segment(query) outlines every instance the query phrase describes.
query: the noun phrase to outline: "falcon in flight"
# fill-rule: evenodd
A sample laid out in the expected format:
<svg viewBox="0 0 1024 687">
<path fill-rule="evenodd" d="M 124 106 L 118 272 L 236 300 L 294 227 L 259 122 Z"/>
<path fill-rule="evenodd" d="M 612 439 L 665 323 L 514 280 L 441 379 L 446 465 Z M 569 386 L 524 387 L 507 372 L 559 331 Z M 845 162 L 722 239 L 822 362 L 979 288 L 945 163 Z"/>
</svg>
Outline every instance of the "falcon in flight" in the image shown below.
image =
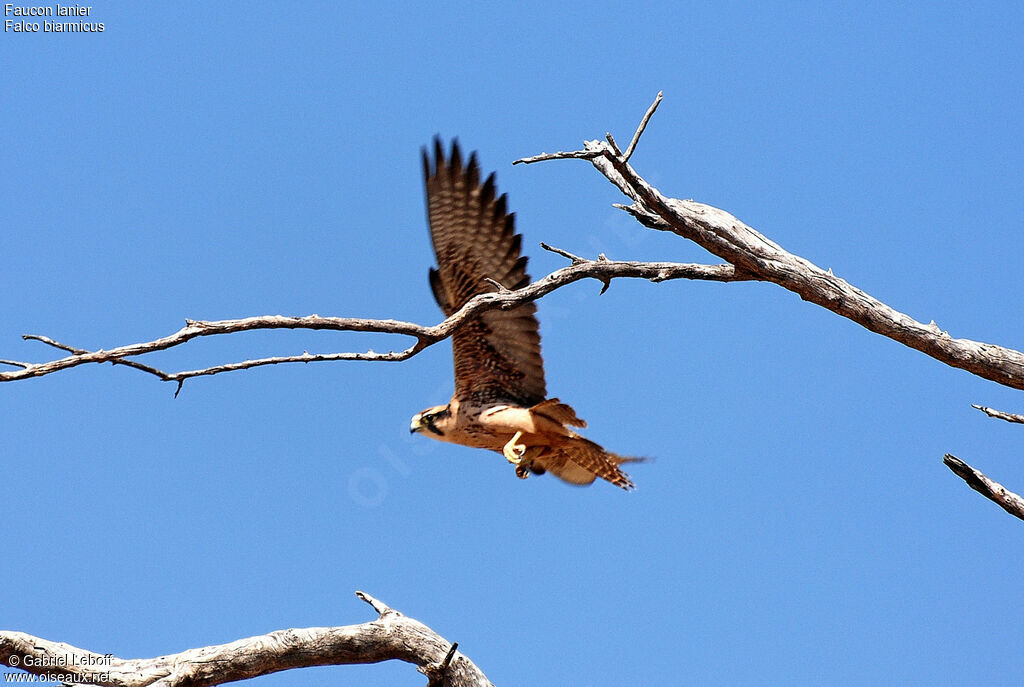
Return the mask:
<svg viewBox="0 0 1024 687">
<path fill-rule="evenodd" d="M 570 406 L 547 396 L 535 303 L 529 303 L 506 310 L 488 310 L 466 323 L 452 335 L 455 383 L 453 398 L 446 404 L 431 407 L 413 416 L 410 429 L 437 440 L 501 452 L 514 467 L 519 478 L 550 471 L 565 482 L 588 486 L 598 477 L 629 491 L 635 486 L 619 465 L 639 459 L 613 454 L 570 428 L 586 426 Z M 521 236 L 514 231 L 514 214 L 506 212 L 506 195 L 497 196 L 493 172 L 481 185 L 475 152 L 464 165 L 458 144 L 455 140 L 448 160 L 439 137 L 434 140 L 434 162 L 424 148 L 423 157 L 429 226 L 438 267 L 429 271 L 429 281 L 436 300 L 445 316 L 453 315 L 477 294 L 498 291 L 496 284 L 513 291 L 530 283 L 526 270 L 527 258 L 520 256 Z"/>
</svg>

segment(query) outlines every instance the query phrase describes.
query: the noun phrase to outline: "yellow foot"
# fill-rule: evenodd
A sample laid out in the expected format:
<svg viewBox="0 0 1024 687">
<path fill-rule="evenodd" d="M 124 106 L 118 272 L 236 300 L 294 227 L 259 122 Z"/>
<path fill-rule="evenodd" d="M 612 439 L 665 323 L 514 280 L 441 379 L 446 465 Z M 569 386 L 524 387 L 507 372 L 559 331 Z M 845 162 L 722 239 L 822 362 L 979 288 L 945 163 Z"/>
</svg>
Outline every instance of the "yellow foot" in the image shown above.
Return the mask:
<svg viewBox="0 0 1024 687">
<path fill-rule="evenodd" d="M 522 431 L 517 431 L 513 437 L 507 442 L 503 448 L 502 453 L 511 464 L 518 465 L 526 451 L 527 447 L 523 444 L 516 443 L 522 436 Z"/>
</svg>

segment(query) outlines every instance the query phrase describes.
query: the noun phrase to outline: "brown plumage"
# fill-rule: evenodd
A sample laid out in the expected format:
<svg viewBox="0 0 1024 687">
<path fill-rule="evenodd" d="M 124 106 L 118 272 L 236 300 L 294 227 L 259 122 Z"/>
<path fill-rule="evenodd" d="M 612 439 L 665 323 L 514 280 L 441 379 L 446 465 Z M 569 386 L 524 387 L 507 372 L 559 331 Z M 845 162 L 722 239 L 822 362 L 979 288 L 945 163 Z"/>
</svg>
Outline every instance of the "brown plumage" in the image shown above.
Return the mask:
<svg viewBox="0 0 1024 687">
<path fill-rule="evenodd" d="M 547 399 L 536 307 L 532 302 L 508 310 L 496 309 L 481 314 L 456 331 L 452 338 L 455 378 L 455 393 L 448 405 L 432 407 L 413 417 L 411 428 L 439 440 L 501 452 L 516 465 L 516 475 L 525 478 L 531 472 L 539 475 L 548 470 L 569 483 L 590 484 L 597 476 L 628 490 L 634 485 L 618 465 L 636 459 L 615 455 L 569 429 L 586 426 L 572 408 L 556 399 Z M 464 165 L 457 140 L 447 160 L 440 139 L 435 138 L 433 159 L 423 150 L 428 217 L 438 267 L 429 271 L 431 289 L 444 315 L 451 316 L 475 295 L 498 290 L 489 279 L 512 291 L 525 286 L 531 281 L 526 271 L 527 258 L 520 255 L 521 236 L 514 232 L 514 214 L 507 212 L 505 195 L 497 196 L 493 173 L 481 184 L 475 152 Z"/>
</svg>

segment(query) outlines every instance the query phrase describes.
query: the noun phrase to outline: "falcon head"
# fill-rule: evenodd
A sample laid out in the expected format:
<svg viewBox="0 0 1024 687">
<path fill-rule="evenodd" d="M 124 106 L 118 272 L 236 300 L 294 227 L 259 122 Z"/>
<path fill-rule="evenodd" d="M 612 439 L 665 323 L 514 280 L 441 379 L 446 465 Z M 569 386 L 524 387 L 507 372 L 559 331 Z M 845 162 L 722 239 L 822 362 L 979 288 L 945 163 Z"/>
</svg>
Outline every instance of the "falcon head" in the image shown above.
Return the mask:
<svg viewBox="0 0 1024 687">
<path fill-rule="evenodd" d="M 438 438 L 443 437 L 448 424 L 452 417 L 449 406 L 434 406 L 414 415 L 411 421 L 410 428 L 411 433 L 427 431 L 433 434 Z"/>
</svg>

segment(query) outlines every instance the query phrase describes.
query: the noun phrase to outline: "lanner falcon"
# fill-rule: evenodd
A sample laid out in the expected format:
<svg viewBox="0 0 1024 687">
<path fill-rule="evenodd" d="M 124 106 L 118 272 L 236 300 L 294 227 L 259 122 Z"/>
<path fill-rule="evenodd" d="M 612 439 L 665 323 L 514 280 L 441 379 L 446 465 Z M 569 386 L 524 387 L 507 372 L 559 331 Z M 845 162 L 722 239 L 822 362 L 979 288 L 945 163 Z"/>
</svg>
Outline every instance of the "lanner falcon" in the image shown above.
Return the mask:
<svg viewBox="0 0 1024 687">
<path fill-rule="evenodd" d="M 598 477 L 629 491 L 635 485 L 619 466 L 638 459 L 613 454 L 569 428 L 586 426 L 571 407 L 554 398 L 547 399 L 535 303 L 530 302 L 507 310 L 497 309 L 484 312 L 459 328 L 452 337 L 456 389 L 449 403 L 429 408 L 413 416 L 410 429 L 438 440 L 501 452 L 512 465 L 520 478 L 549 471 L 570 484 L 589 485 Z M 451 316 L 477 294 L 498 291 L 496 284 L 513 291 L 530 283 L 526 270 L 527 258 L 520 256 L 521 236 L 514 231 L 514 214 L 506 212 L 506 195 L 497 196 L 493 172 L 481 185 L 475 152 L 464 166 L 457 141 L 453 142 L 450 158 L 446 160 L 440 138 L 434 138 L 434 163 L 424 148 L 423 158 L 429 225 L 438 268 L 429 270 L 429 279 L 433 294 L 445 316 Z"/>
</svg>

